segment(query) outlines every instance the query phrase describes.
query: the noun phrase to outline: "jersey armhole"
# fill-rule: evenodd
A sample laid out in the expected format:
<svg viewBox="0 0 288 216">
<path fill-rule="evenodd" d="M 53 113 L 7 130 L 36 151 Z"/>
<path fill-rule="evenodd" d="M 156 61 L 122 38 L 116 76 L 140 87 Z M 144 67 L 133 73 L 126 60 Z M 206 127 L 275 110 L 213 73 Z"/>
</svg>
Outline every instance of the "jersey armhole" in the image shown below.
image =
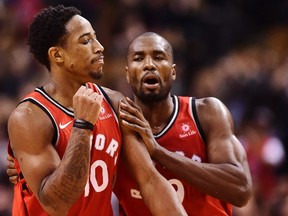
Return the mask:
<svg viewBox="0 0 288 216">
<path fill-rule="evenodd" d="M 117 113 L 113 106 L 111 101 L 109 97 L 102 87 L 98 85 L 97 86 L 98 88 L 101 93 L 102 93 L 106 100 L 107 101 L 114 112 L 116 114 Z"/>
<path fill-rule="evenodd" d="M 199 120 L 196 109 L 196 98 L 194 97 L 192 97 L 191 101 L 192 107 L 192 111 L 195 121 L 196 124 L 198 128 L 200 134 L 205 144 L 206 144 L 206 137 L 205 135 L 202 127 Z"/>
</svg>

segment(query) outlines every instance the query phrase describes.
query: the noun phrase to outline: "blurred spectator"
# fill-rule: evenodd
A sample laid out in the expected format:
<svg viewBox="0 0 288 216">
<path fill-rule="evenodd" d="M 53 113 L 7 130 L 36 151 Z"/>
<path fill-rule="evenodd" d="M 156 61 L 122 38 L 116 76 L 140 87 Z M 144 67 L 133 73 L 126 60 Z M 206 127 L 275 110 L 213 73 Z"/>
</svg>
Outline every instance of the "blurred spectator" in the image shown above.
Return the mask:
<svg viewBox="0 0 288 216">
<path fill-rule="evenodd" d="M 258 215 L 275 215 L 268 213 L 272 211 L 272 205 L 271 205 L 276 198 L 283 197 L 278 193 L 277 187 L 279 187 L 279 179 L 285 159 L 285 149 L 283 143 L 275 132 L 274 120 L 272 111 L 266 107 L 257 107 L 252 112 L 248 113 L 243 122 L 243 126 L 241 129 L 240 139 L 246 150 L 251 173 L 253 181 L 254 195 L 253 200 L 250 201 L 249 205 L 237 211 L 238 215 L 252 216 L 256 213 L 251 214 L 247 214 L 247 209 L 251 210 L 251 207 L 257 207 L 258 211 Z M 285 200 L 281 198 L 281 202 Z"/>
<path fill-rule="evenodd" d="M 177 66 L 177 79 L 173 89 L 174 93 L 199 97 L 212 96 L 220 98 L 230 109 L 235 121 L 235 130 L 242 139 L 247 151 L 251 165 L 252 176 L 255 182 L 255 195 L 244 209 L 236 209 L 235 215 L 255 216 L 259 215 L 288 216 L 287 180 L 288 122 L 288 17 L 288 1 L 251 0 L 237 1 L 222 0 L 218 1 L 206 0 L 85 0 L 0 0 L 0 139 L 0 216 L 9 215 L 12 192 L 12 187 L 7 181 L 5 164 L 7 140 L 6 131 L 6 121 L 12 109 L 17 103 L 21 97 L 36 86 L 42 85 L 42 81 L 47 73 L 42 73 L 45 68 L 38 65 L 29 53 L 26 44 L 26 36 L 27 26 L 31 19 L 43 6 L 61 4 L 68 6 L 73 5 L 81 9 L 84 15 L 88 17 L 97 32 L 98 39 L 105 46 L 105 73 L 101 84 L 120 91 L 128 96 L 132 96 L 131 91 L 125 80 L 126 48 L 129 43 L 134 37 L 146 31 L 154 31 L 166 37 L 171 43 L 174 49 L 174 55 Z"/>
</svg>

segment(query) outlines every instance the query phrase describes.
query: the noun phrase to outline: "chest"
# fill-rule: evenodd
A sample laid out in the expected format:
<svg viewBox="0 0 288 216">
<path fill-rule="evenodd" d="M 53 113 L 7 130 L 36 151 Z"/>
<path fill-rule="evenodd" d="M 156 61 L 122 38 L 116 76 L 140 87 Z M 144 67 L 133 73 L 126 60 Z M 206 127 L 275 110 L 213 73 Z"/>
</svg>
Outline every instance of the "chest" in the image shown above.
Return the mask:
<svg viewBox="0 0 288 216">
<path fill-rule="evenodd" d="M 196 112 L 193 109 L 193 102 L 191 98 L 185 97 L 179 97 L 174 100 L 175 102 L 174 111 L 166 127 L 158 134 L 154 135 L 157 142 L 162 146 L 170 151 L 175 152 L 191 159 L 199 161 L 199 162 L 207 160 L 206 146 L 199 128 L 200 126 L 197 120 Z"/>
<path fill-rule="evenodd" d="M 206 150 L 206 145 L 203 140 L 194 121 L 189 117 L 182 118 L 177 118 L 173 124 L 166 133 L 165 133 L 160 137 L 156 139 L 159 144 L 170 151 L 175 152 L 184 156 L 192 159 L 196 157 L 199 157 L 201 161 L 205 161 L 207 159 Z"/>
</svg>

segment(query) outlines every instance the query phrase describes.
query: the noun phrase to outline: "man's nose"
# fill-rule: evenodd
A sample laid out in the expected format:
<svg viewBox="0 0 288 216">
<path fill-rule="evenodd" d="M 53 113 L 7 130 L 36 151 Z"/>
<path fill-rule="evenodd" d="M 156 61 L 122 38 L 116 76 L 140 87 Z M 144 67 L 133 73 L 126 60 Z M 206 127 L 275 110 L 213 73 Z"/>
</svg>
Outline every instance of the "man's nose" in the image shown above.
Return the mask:
<svg viewBox="0 0 288 216">
<path fill-rule="evenodd" d="M 95 50 L 92 50 L 96 53 L 100 53 L 104 52 L 104 48 L 101 43 L 97 40 L 95 38 L 93 45 L 93 49 Z"/>
<path fill-rule="evenodd" d="M 152 70 L 156 68 L 156 66 L 155 65 L 152 57 L 146 57 L 144 61 L 144 70 Z"/>
</svg>

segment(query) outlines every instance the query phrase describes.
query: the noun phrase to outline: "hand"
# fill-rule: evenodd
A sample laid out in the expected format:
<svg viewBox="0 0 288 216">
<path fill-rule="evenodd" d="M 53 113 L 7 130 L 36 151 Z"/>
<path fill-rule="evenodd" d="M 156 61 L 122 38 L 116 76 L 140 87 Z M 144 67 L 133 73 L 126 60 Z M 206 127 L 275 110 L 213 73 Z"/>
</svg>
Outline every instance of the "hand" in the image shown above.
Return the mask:
<svg viewBox="0 0 288 216">
<path fill-rule="evenodd" d="M 95 92 L 90 88 L 84 87 L 86 86 L 81 86 L 78 90 L 73 97 L 73 109 L 75 117 L 75 119 L 82 119 L 87 121 L 93 124 L 93 125 L 97 122 L 100 111 L 103 98 L 103 96 L 98 94 L 99 93 Z"/>
<path fill-rule="evenodd" d="M 149 123 L 145 118 L 142 112 L 140 107 L 134 103 L 131 99 L 127 98 L 126 97 L 127 101 L 123 100 L 121 100 L 119 110 L 119 116 L 123 125 L 124 126 L 138 133 L 142 138 L 148 150 L 151 157 L 154 153 L 155 152 L 158 145 L 154 137 Z"/>
<path fill-rule="evenodd" d="M 16 184 L 18 179 L 17 170 L 16 170 L 14 162 L 12 157 L 8 154 L 7 157 L 7 173 L 9 177 L 9 181 L 14 184 Z"/>
</svg>

